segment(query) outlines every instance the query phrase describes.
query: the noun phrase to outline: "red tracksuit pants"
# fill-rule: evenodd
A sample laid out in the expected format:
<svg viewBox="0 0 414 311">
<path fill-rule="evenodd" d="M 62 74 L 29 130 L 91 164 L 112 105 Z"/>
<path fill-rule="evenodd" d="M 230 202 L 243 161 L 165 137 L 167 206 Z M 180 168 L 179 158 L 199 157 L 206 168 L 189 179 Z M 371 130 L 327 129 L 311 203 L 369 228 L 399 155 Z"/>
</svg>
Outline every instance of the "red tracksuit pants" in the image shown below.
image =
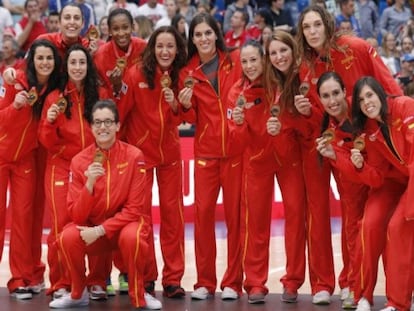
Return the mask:
<svg viewBox="0 0 414 311">
<path fill-rule="evenodd" d="M 370 190 L 367 201 L 365 205 L 363 217 L 360 224 L 360 231 L 357 241 L 357 262 L 361 263 L 357 269 L 357 273 L 354 296 L 356 301 L 363 297 L 373 304 L 373 294 L 377 280 L 379 258 L 383 253 L 387 237 L 385 230 L 406 186 L 386 179 L 382 187 Z"/>
<path fill-rule="evenodd" d="M 332 169 L 337 185 L 338 191 L 340 195 L 341 213 L 342 219 L 341 240 L 341 244 L 343 267 L 340 273 L 338 281 L 340 288 L 344 288 L 349 287 L 353 291 L 354 291 L 358 268 L 360 264 L 357 260 L 357 241 L 359 233 L 359 225 L 362 218 L 369 188 L 363 184 L 347 181 L 336 168 Z"/>
<path fill-rule="evenodd" d="M 197 281 L 194 287 L 196 289 L 203 286 L 207 288 L 212 295 L 215 292 L 217 284 L 216 271 L 216 250 L 215 227 L 215 217 L 216 203 L 221 185 L 223 193 L 223 203 L 225 216 L 225 220 L 227 227 L 227 267 L 221 283 L 221 290 L 225 287 L 229 287 L 241 294 L 242 288 L 242 280 L 243 276 L 241 262 L 240 223 L 240 192 L 242 173 L 242 156 L 227 158 L 205 159 L 195 158 L 195 221 L 194 225 L 195 237 L 195 253 L 197 273 Z"/>
<path fill-rule="evenodd" d="M 51 230 L 48 237 L 48 256 L 50 287 L 49 294 L 61 288 L 70 288 L 70 282 L 66 276 L 65 269 L 62 262 L 62 259 L 58 251 L 57 239 L 64 226 L 70 222 L 69 216 L 67 210 L 67 198 L 69 175 L 69 166 L 57 165 L 52 164 L 46 166 L 45 177 L 45 203 L 50 212 L 51 220 Z M 88 277 L 88 285 L 99 285 L 106 289 L 106 278 L 110 274 L 111 260 L 111 256 L 103 258 L 103 256 L 90 256 L 89 263 L 90 273 Z"/>
<path fill-rule="evenodd" d="M 306 201 L 305 188 L 302 170 L 300 152 L 291 153 L 291 158 L 282 162 L 273 154 L 268 154 L 250 161 L 246 159 L 245 173 L 243 177 L 242 194 L 243 199 L 242 220 L 243 267 L 245 274 L 244 288 L 248 294 L 259 292 L 267 294 L 269 289 L 265 286 L 268 277 L 269 263 L 269 244 L 272 213 L 272 202 L 274 191 L 275 173 L 281 190 L 285 216 L 285 241 L 286 263 L 286 273 L 281 280 L 285 288 L 295 291 L 303 284 L 305 272 L 305 211 Z"/>
<path fill-rule="evenodd" d="M 326 160 L 318 161 L 318 154 L 313 143 L 306 142 L 302 147 L 303 169 L 306 189 L 307 201 L 307 235 L 308 257 L 309 273 L 312 295 L 320 291 L 325 290 L 332 294 L 335 286 L 335 279 L 331 233 L 329 196 L 330 190 L 330 167 Z"/>
<path fill-rule="evenodd" d="M 400 311 L 409 311 L 411 306 L 412 293 L 414 288 L 414 222 L 413 220 L 407 221 L 404 215 L 405 206 L 414 202 L 407 202 L 407 194 L 405 191 L 388 225 L 386 246 L 385 250 L 386 256 L 385 270 L 386 278 L 386 294 L 389 306 L 393 307 Z"/>
<path fill-rule="evenodd" d="M 159 195 L 160 221 L 160 243 L 164 265 L 162 275 L 162 284 L 164 287 L 170 285 L 180 285 L 184 272 L 184 264 L 185 260 L 184 247 L 184 218 L 182 180 L 182 165 L 180 160 L 170 164 L 157 166 L 155 169 Z M 148 238 L 149 249 L 147 257 L 148 259 L 145 274 L 145 282 L 156 281 L 158 275 L 157 268 L 154 245 L 154 238 L 151 222 L 151 232 Z M 154 179 L 154 168 L 147 169 L 146 192 L 147 196 L 145 201 L 145 205 L 147 213 L 152 219 L 152 191 Z"/>
<path fill-rule="evenodd" d="M 147 242 L 149 231 L 149 225 L 145 220 L 143 216 L 136 222 L 132 222 L 125 226 L 116 234 L 110 238 L 106 236 L 100 238 L 90 245 L 87 246 L 80 236 L 79 231 L 73 223 L 69 224 L 65 227 L 58 240 L 59 248 L 63 261 L 64 266 L 69 275 L 71 284 L 71 297 L 78 300 L 82 295 L 83 290 L 87 285 L 87 279 L 85 275 L 85 255 L 93 255 L 90 257 L 97 257 L 103 254 L 105 258 L 111 258 L 111 250 L 116 248 L 120 250 L 123 261 L 126 265 L 129 279 L 129 295 L 131 300 L 131 304 L 135 307 L 141 307 L 146 305 L 144 298 L 144 284 L 143 279 L 145 263 L 148 260 L 146 255 L 148 250 L 148 246 Z"/>
<path fill-rule="evenodd" d="M 32 277 L 33 267 L 32 263 L 33 259 L 32 254 L 29 250 L 31 249 L 31 239 L 33 204 L 37 180 L 34 153 L 30 153 L 19 161 L 15 162 L 0 162 L 0 223 L 1 253 L 3 249 L 5 234 L 5 225 L 7 206 L 7 189 L 9 185 L 10 197 L 8 210 L 12 213 L 11 233 L 10 238 L 9 261 L 11 277 L 7 284 L 9 291 L 12 292 L 19 287 L 24 287 L 29 285 Z"/>
</svg>

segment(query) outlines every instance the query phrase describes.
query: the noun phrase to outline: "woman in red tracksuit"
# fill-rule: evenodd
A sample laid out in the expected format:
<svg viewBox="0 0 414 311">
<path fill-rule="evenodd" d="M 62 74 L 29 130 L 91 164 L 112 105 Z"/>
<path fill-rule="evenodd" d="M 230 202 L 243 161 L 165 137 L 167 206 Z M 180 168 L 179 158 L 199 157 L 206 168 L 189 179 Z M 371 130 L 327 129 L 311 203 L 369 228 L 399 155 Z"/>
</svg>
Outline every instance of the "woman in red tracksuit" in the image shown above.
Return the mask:
<svg viewBox="0 0 414 311">
<path fill-rule="evenodd" d="M 185 120 L 196 124 L 194 143 L 195 168 L 195 250 L 197 273 L 197 280 L 192 295 L 192 299 L 206 299 L 215 293 L 217 285 L 215 260 L 216 256 L 215 229 L 215 214 L 217 197 L 221 186 L 223 191 L 223 203 L 227 228 L 227 268 L 221 284 L 222 294 L 222 299 L 237 299 L 242 289 L 242 277 L 240 245 L 240 223 L 239 219 L 240 211 L 240 193 L 242 165 L 240 154 L 234 155 L 227 150 L 227 114 L 231 112 L 226 110 L 224 102 L 231 87 L 240 76 L 239 54 L 237 50 L 231 53 L 227 51 L 220 31 L 214 18 L 208 14 L 202 13 L 194 17 L 189 29 L 188 54 L 188 63 L 180 72 L 180 85 L 181 89 L 178 98 L 184 109 L 190 116 Z"/>
<path fill-rule="evenodd" d="M 374 215 L 369 207 L 364 210 L 367 197 L 368 187 L 361 182 L 356 182 L 337 166 L 335 154 L 334 160 L 330 161 L 340 195 L 340 200 L 342 212 L 342 230 L 341 234 L 343 267 L 339 277 L 339 285 L 343 288 L 348 287 L 351 294 L 343 300 L 342 308 L 355 308 L 354 296 L 355 292 L 359 292 L 360 275 L 367 279 L 373 272 L 374 276 L 368 280 L 375 280 L 377 269 L 367 269 L 365 259 L 370 256 L 375 260 L 368 266 L 375 267 L 383 248 L 383 243 L 373 243 L 381 240 L 385 242 L 385 236 L 370 233 L 378 233 L 376 228 L 383 228 L 381 224 L 386 225 L 393 210 L 387 203 L 382 210 L 376 205 L 376 211 Z M 325 72 L 319 79 L 317 85 L 318 94 L 325 111 L 321 132 L 322 136 L 317 139 L 317 150 L 324 156 L 328 158 L 335 151 L 349 156 L 350 150 L 354 148 L 353 131 L 349 115 L 350 107 L 346 98 L 346 92 L 342 78 L 336 72 Z M 358 227 L 363 216 L 370 219 L 370 221 L 364 221 L 362 226 L 364 234 L 360 234 Z M 331 153 L 326 152 L 327 145 L 332 145 Z M 364 251 L 360 242 L 359 235 L 363 239 Z M 379 251 L 373 249 L 378 245 Z M 365 149 L 362 144 L 360 149 Z M 378 223 L 373 221 L 378 218 Z"/>
<path fill-rule="evenodd" d="M 323 112 L 317 95 L 316 84 L 319 77 L 326 71 L 336 71 L 344 80 L 346 90 L 352 90 L 356 80 L 364 75 L 371 75 L 377 78 L 386 86 L 389 93 L 400 95 L 401 90 L 393 79 L 388 70 L 381 60 L 375 49 L 359 38 L 336 34 L 333 17 L 323 8 L 314 4 L 301 12 L 298 24 L 298 43 L 302 61 L 300 71 L 300 79 L 302 83 L 308 90 L 305 95 L 297 95 L 295 104 L 299 110 L 308 109 L 311 105 Z M 309 222 L 314 224 L 308 230 L 310 270 L 310 279 L 314 301 L 329 301 L 335 285 L 329 216 L 330 212 L 329 205 L 329 165 L 325 165 L 323 170 L 318 169 L 316 151 L 313 144 L 315 137 L 308 144 L 304 145 L 303 151 L 304 163 L 304 170 L 308 196 Z M 340 298 L 346 298 L 349 289 L 343 287 Z M 319 180 L 318 184 L 314 182 L 315 178 Z"/>
<path fill-rule="evenodd" d="M 65 78 L 62 88 L 49 94 L 45 101 L 45 105 L 39 129 L 39 141 L 47 151 L 47 162 L 45 174 L 45 185 L 46 207 L 50 210 L 52 227 L 48 239 L 48 261 L 50 269 L 49 276 L 51 284 L 50 291 L 57 297 L 64 293 L 68 286 L 64 279 L 64 272 L 57 249 L 56 239 L 63 228 L 69 221 L 65 199 L 67 195 L 70 162 L 73 156 L 93 142 L 93 137 L 88 123 L 85 117 L 90 113 L 93 103 L 100 98 L 107 98 L 105 90 L 98 90 L 97 77 L 90 54 L 82 45 L 74 45 L 68 50 L 64 65 Z M 104 287 L 97 280 L 94 284 Z M 66 106 L 59 104 L 66 101 Z"/>
<path fill-rule="evenodd" d="M 133 307 L 157 310 L 162 308 L 161 302 L 145 292 L 143 278 L 148 246 L 146 242 L 149 233 L 150 221 L 144 210 L 146 175 L 145 163 L 142 151 L 133 146 L 117 140 L 116 135 L 120 128 L 119 115 L 115 103 L 110 100 L 103 100 L 96 103 L 93 107 L 88 118 L 96 141 L 74 157 L 71 163 L 68 198 L 68 212 L 73 222 L 67 225 L 59 236 L 59 249 L 63 255 L 65 268 L 70 276 L 72 292 L 50 302 L 49 307 L 54 308 L 66 308 L 86 306 L 89 302 L 85 272 L 85 255 L 104 256 L 110 255 L 111 249 L 119 249 L 125 262 L 130 279 L 129 286 L 129 294 Z"/>
<path fill-rule="evenodd" d="M 186 63 L 186 46 L 180 35 L 174 28 L 165 26 L 157 29 L 152 35 L 143 53 L 142 62 L 127 71 L 123 79 L 127 90 L 125 96 L 121 99 L 121 103 L 132 107 L 124 124 L 127 142 L 138 147 L 144 153 L 147 171 L 145 210 L 148 216 L 152 216 L 152 190 L 155 171 L 159 190 L 161 219 L 160 226 L 160 241 L 164 264 L 162 283 L 165 297 L 176 298 L 184 296 L 185 292 L 181 287 L 181 280 L 184 273 L 184 225 L 182 187 L 182 165 L 178 132 L 177 126 L 182 122 L 177 100 L 173 90 L 177 89 L 179 71 Z M 152 265 L 156 262 L 153 237 L 149 239 L 150 250 L 148 262 Z"/>
<path fill-rule="evenodd" d="M 405 96 L 397 97 L 388 96 L 378 80 L 371 77 L 362 77 L 355 85 L 352 103 L 353 124 L 357 133 L 365 136 L 373 146 L 372 152 L 377 152 L 409 179 L 405 190 L 388 225 L 385 253 L 386 261 L 385 266 L 387 307 L 381 311 L 392 311 L 396 310 L 405 311 L 410 310 L 414 277 L 412 264 L 414 259 L 414 228 L 413 224 L 414 210 L 412 206 L 413 198 L 413 160 L 414 120 L 414 99 Z M 360 153 L 354 151 L 351 156 L 351 160 L 360 171 L 365 169 L 364 159 Z"/>
<path fill-rule="evenodd" d="M 244 287 L 248 295 L 248 302 L 254 304 L 263 303 L 268 290 L 266 286 L 269 264 L 269 248 L 272 207 L 272 201 L 274 189 L 274 178 L 276 174 L 282 194 L 285 215 L 289 221 L 294 218 L 304 220 L 304 206 L 306 202 L 299 147 L 295 139 L 295 132 L 284 121 L 289 112 L 284 111 L 277 122 L 274 138 L 267 133 L 266 122 L 270 115 L 272 105 L 267 99 L 265 90 L 263 86 L 264 54 L 261 45 L 255 41 L 249 41 L 241 49 L 240 58 L 244 76 L 229 91 L 228 103 L 232 110 L 232 121 L 230 125 L 229 139 L 230 149 L 244 151 L 242 191 L 242 241 L 243 263 L 245 276 Z M 293 276 L 294 265 L 304 253 L 287 247 L 287 268 L 289 276 Z M 305 233 L 304 226 L 295 226 L 302 237 L 303 245 Z M 298 238 L 292 230 L 291 237 Z M 286 235 L 287 242 L 291 236 Z"/>
<path fill-rule="evenodd" d="M 311 118 L 303 118 L 294 105 L 294 96 L 298 91 L 299 86 L 298 65 L 299 67 L 297 45 L 294 38 L 285 31 L 274 31 L 266 46 L 265 61 L 265 73 L 264 87 L 273 106 L 280 107 L 280 114 L 269 118 L 267 124 L 267 130 L 270 135 L 274 136 L 279 132 L 278 128 L 280 124 L 285 131 L 289 129 L 291 139 L 289 143 L 292 162 L 287 162 L 295 165 L 297 161 L 302 162 L 299 141 L 310 135 L 312 128 L 311 122 L 319 122 L 318 114 Z M 296 204 L 285 210 L 285 249 L 287 262 L 286 267 L 286 273 L 280 280 L 283 285 L 282 302 L 293 303 L 297 301 L 298 291 L 305 279 L 306 247 L 306 202 L 300 205 Z M 295 181 L 300 189 L 304 187 L 304 179 L 302 171 L 293 170 Z M 305 188 L 298 196 L 298 201 L 307 194 Z M 275 140 L 275 148 L 281 149 L 279 144 Z M 275 84 L 277 88 L 275 93 Z"/>
<path fill-rule="evenodd" d="M 11 294 L 19 299 L 27 299 L 33 297 L 29 287 L 36 283 L 35 277 L 37 265 L 36 255 L 28 250 L 42 247 L 40 238 L 37 245 L 33 245 L 32 236 L 35 191 L 38 180 L 37 169 L 35 163 L 37 144 L 37 130 L 43 106 L 43 102 L 46 95 L 58 86 L 60 66 L 61 61 L 55 47 L 49 41 L 39 40 L 33 43 L 28 53 L 26 71 L 18 71 L 16 75 L 16 84 L 12 85 L 5 84 L 2 88 L 0 98 L 0 135 L 1 139 L 0 150 L 0 252 L 2 255 L 4 242 L 7 189 L 9 185 L 10 195 L 9 208 L 13 215 L 11 229 L 9 263 L 12 277 L 8 283 L 8 288 Z M 29 103 L 29 96 L 30 90 L 35 90 L 38 99 Z M 39 277 L 43 279 L 43 274 Z"/>
<path fill-rule="evenodd" d="M 122 90 L 122 79 L 125 72 L 139 62 L 146 43 L 143 39 L 137 38 L 132 36 L 134 20 L 131 14 L 128 10 L 122 8 L 118 8 L 110 12 L 108 19 L 108 23 L 110 40 L 100 47 L 94 55 L 94 59 L 100 79 L 104 87 L 109 91 L 113 92 L 115 97 L 119 96 L 121 91 L 125 92 L 126 88 Z M 120 108 L 121 122 L 123 122 L 125 114 L 121 106 Z M 124 65 L 119 64 L 120 60 L 124 61 Z"/>
</svg>

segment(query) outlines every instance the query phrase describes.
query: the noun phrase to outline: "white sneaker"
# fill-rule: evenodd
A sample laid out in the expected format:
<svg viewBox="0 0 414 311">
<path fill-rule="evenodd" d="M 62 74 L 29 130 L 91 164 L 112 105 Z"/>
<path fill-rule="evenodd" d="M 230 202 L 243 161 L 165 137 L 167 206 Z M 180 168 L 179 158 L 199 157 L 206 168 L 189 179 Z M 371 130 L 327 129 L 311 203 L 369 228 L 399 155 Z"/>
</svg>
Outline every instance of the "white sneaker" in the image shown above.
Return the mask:
<svg viewBox="0 0 414 311">
<path fill-rule="evenodd" d="M 221 299 L 224 300 L 235 300 L 239 298 L 239 296 L 237 292 L 231 288 L 229 287 L 224 287 L 224 288 L 221 295 Z"/>
<path fill-rule="evenodd" d="M 11 294 L 11 296 L 17 299 L 22 300 L 30 299 L 32 298 L 32 294 L 27 287 L 18 287 L 18 288 L 14 290 Z"/>
<path fill-rule="evenodd" d="M 68 308 L 81 307 L 89 305 L 89 294 L 86 288 L 85 288 L 80 299 L 74 299 L 71 297 L 71 293 L 68 293 L 60 298 L 56 299 L 55 299 L 49 303 L 49 307 L 59 309 Z"/>
<path fill-rule="evenodd" d="M 340 291 L 340 300 L 342 300 L 342 301 L 346 299 L 347 298 L 348 298 L 350 291 L 349 287 L 345 287 L 347 288 L 342 288 Z"/>
<path fill-rule="evenodd" d="M 191 293 L 191 298 L 197 300 L 205 300 L 211 295 L 206 287 L 200 287 L 196 289 Z"/>
<path fill-rule="evenodd" d="M 312 303 L 314 304 L 321 305 L 325 305 L 330 304 L 330 295 L 328 291 L 324 290 L 318 292 L 313 296 Z"/>
<path fill-rule="evenodd" d="M 150 294 L 145 292 L 144 295 L 144 297 L 146 305 L 144 308 L 146 309 L 153 310 L 160 310 L 162 307 L 162 303 Z"/>
<path fill-rule="evenodd" d="M 369 311 L 371 310 L 371 306 L 367 299 L 363 297 L 358 301 L 358 303 L 356 311 Z"/>
<path fill-rule="evenodd" d="M 108 296 L 107 297 L 107 292 L 99 285 L 92 285 L 90 288 L 89 292 L 89 296 L 91 300 L 107 300 Z"/>
<path fill-rule="evenodd" d="M 53 299 L 58 299 L 68 294 L 69 293 L 66 288 L 61 288 L 57 290 L 53 293 Z"/>
<path fill-rule="evenodd" d="M 42 282 L 35 285 L 32 285 L 28 286 L 28 290 L 33 294 L 40 294 L 41 291 L 45 289 L 45 284 L 46 283 Z"/>
<path fill-rule="evenodd" d="M 396 311 L 398 310 L 394 307 L 390 306 L 387 307 L 380 310 L 381 311 Z"/>
</svg>

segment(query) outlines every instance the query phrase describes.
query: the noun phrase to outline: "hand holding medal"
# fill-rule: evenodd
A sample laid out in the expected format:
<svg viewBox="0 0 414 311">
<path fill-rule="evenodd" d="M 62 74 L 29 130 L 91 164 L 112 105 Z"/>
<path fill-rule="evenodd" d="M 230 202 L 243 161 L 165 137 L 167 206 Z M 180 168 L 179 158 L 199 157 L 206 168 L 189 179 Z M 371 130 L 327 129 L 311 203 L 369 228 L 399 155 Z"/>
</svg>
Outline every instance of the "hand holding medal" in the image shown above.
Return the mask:
<svg viewBox="0 0 414 311">
<path fill-rule="evenodd" d="M 325 144 L 327 145 L 331 143 L 335 138 L 335 133 L 334 129 L 330 128 L 327 128 L 322 134 L 322 138 L 326 139 L 325 140 Z"/>
<path fill-rule="evenodd" d="M 27 93 L 27 101 L 30 106 L 33 106 L 36 102 L 38 99 L 38 95 L 35 87 L 32 87 Z"/>
</svg>

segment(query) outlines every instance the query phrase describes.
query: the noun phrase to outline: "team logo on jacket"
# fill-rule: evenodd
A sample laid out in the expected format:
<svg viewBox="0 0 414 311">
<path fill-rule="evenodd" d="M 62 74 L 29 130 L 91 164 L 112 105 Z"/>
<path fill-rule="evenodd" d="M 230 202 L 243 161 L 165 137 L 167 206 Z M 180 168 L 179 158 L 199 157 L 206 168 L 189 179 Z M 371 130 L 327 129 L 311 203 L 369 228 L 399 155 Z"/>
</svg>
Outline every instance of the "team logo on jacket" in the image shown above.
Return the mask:
<svg viewBox="0 0 414 311">
<path fill-rule="evenodd" d="M 227 111 L 227 119 L 231 120 L 232 118 L 232 109 L 228 108 Z"/>
<path fill-rule="evenodd" d="M 147 83 L 143 82 L 139 82 L 138 87 L 141 89 L 148 88 L 149 87 Z"/>
<path fill-rule="evenodd" d="M 344 65 L 345 69 L 347 70 L 351 68 L 353 64 L 355 58 L 352 50 L 348 50 L 345 55 L 345 57 L 342 61 L 341 59 L 341 64 Z"/>
<path fill-rule="evenodd" d="M 6 93 L 6 89 L 2 86 L 0 89 L 0 97 L 4 98 L 2 97 L 4 97 Z"/>
</svg>

